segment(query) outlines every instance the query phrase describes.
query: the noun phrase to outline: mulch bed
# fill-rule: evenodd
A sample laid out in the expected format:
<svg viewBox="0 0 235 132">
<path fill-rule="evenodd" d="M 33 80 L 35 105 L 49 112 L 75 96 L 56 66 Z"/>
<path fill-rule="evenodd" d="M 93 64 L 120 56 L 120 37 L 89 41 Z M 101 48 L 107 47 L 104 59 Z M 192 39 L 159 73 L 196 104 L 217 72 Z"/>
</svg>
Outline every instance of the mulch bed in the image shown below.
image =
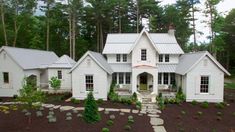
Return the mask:
<svg viewBox="0 0 235 132">
<path fill-rule="evenodd" d="M 170 132 L 184 131 L 185 132 L 234 132 L 235 130 L 235 115 L 232 114 L 235 112 L 235 104 L 233 100 L 232 101 L 231 96 L 228 96 L 231 98 L 227 99 L 225 95 L 225 101 L 230 105 L 228 106 L 227 106 L 223 109 L 215 108 L 215 104 L 211 103 L 209 104 L 209 108 L 203 108 L 198 104 L 194 106 L 190 103 L 183 103 L 180 105 L 175 104 L 167 105 L 166 109 L 161 112 L 163 113 L 159 116 L 164 120 L 164 125 L 167 131 Z M 228 91 L 230 95 L 235 94 L 235 90 L 224 90 L 226 95 Z M 221 120 L 216 119 L 218 118 L 217 112 L 221 112 L 222 113 L 221 118 Z M 196 113 L 200 112 L 198 111 L 202 112 L 202 115 L 200 116 Z M 235 99 L 235 96 L 233 96 L 233 99 Z M 185 114 L 181 114 L 184 113 L 185 111 Z"/>
<path fill-rule="evenodd" d="M 43 112 L 44 116 L 42 117 L 36 117 L 35 112 L 34 110 L 32 113 L 32 123 L 28 125 L 28 117 L 24 116 L 24 112 L 23 114 L 20 110 L 15 111 L 11 111 L 10 114 L 5 114 L 1 112 L 0 113 L 0 131 L 3 132 L 101 132 L 102 127 L 106 127 L 109 128 L 111 132 L 125 132 L 124 127 L 127 123 L 127 119 L 129 115 L 133 115 L 135 123 L 130 126 L 132 127 L 131 131 L 136 132 L 142 132 L 144 131 L 149 132 L 153 132 L 153 129 L 149 122 L 150 118 L 146 115 L 142 116 L 138 116 L 137 114 L 125 113 L 125 115 L 123 116 L 119 115 L 119 112 L 112 112 L 111 111 L 109 115 L 104 114 L 104 112 L 100 112 L 102 117 L 102 120 L 97 123 L 93 124 L 88 124 L 80 117 L 81 118 L 76 117 L 76 114 L 73 114 L 73 118 L 70 122 L 65 120 L 65 116 L 68 111 L 64 112 L 61 112 L 57 110 L 54 110 L 55 114 L 57 118 L 57 122 L 55 123 L 48 123 L 48 121 L 46 117 L 48 113 L 49 112 L 46 108 Z M 114 120 L 114 125 L 108 127 L 106 124 L 110 114 L 114 114 L 116 118 Z"/>
</svg>

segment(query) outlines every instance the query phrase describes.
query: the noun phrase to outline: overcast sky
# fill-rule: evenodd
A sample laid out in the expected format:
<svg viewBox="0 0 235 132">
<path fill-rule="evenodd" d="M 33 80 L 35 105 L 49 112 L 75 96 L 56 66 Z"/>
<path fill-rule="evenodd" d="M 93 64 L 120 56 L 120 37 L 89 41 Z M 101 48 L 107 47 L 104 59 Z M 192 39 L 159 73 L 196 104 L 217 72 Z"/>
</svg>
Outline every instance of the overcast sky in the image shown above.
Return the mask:
<svg viewBox="0 0 235 132">
<path fill-rule="evenodd" d="M 198 20 L 196 22 L 196 28 L 199 32 L 200 31 L 204 33 L 204 35 L 200 35 L 198 34 L 196 35 L 198 43 L 199 42 L 207 42 L 209 41 L 206 37 L 210 35 L 210 28 L 205 24 L 201 22 L 204 20 L 206 20 L 206 17 L 205 19 L 203 12 L 202 14 L 202 10 L 206 9 L 205 8 L 205 4 L 204 6 L 205 0 L 200 0 L 201 3 L 196 6 L 200 9 L 201 9 L 201 12 L 196 14 L 196 16 L 195 16 Z M 235 0 L 224 0 L 224 1 L 218 4 L 217 7 L 218 12 L 223 15 L 227 15 L 230 10 L 231 12 L 231 9 L 235 8 Z M 158 1 L 162 1 L 161 4 L 162 5 L 172 4 L 176 3 L 176 0 L 160 0 Z M 193 37 L 191 36 L 190 40 L 191 42 L 193 41 Z"/>
</svg>

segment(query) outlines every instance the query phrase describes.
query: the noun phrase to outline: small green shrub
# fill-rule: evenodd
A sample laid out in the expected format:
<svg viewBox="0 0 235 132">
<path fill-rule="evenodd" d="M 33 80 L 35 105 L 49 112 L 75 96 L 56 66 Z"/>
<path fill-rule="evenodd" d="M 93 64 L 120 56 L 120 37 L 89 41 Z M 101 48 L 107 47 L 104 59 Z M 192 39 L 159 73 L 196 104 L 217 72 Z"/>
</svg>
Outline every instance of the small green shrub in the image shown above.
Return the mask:
<svg viewBox="0 0 235 132">
<path fill-rule="evenodd" d="M 102 104 L 104 102 L 103 99 L 99 99 L 96 101 L 98 104 Z"/>
<path fill-rule="evenodd" d="M 125 104 L 130 105 L 132 104 L 132 100 L 129 98 L 121 98 L 121 103 Z"/>
<path fill-rule="evenodd" d="M 129 119 L 128 122 L 128 124 L 133 124 L 134 122 L 134 120 L 133 119 Z"/>
<path fill-rule="evenodd" d="M 183 94 L 182 89 L 180 86 L 176 94 L 176 99 L 180 100 L 180 102 L 182 102 L 186 100 L 186 96 Z"/>
<path fill-rule="evenodd" d="M 111 126 L 115 123 L 111 120 L 109 120 L 105 123 L 109 126 Z"/>
<path fill-rule="evenodd" d="M 141 109 L 142 107 L 142 105 L 140 101 L 137 101 L 136 103 L 136 107 L 137 109 Z"/>
<path fill-rule="evenodd" d="M 160 92 L 158 97 L 156 97 L 156 101 L 158 105 L 160 110 L 163 110 L 165 107 L 164 100 L 161 93 Z"/>
<path fill-rule="evenodd" d="M 17 99 L 18 97 L 18 95 L 13 95 L 13 99 Z"/>
<path fill-rule="evenodd" d="M 79 104 L 80 102 L 80 100 L 73 98 L 71 98 L 71 102 L 75 104 Z"/>
<path fill-rule="evenodd" d="M 209 107 L 209 103 L 207 101 L 203 101 L 205 102 L 201 103 L 201 107 L 204 108 L 208 108 Z"/>
<path fill-rule="evenodd" d="M 51 77 L 49 81 L 50 86 L 55 90 L 56 90 L 60 89 L 61 85 L 61 80 L 60 80 L 56 77 Z"/>
<path fill-rule="evenodd" d="M 199 103 L 195 100 L 194 100 L 190 103 L 195 106 L 196 105 Z"/>
<path fill-rule="evenodd" d="M 133 102 L 137 102 L 138 100 L 136 92 L 134 92 L 131 98 Z"/>
<path fill-rule="evenodd" d="M 102 132 L 110 132 L 109 128 L 102 128 Z"/>
<path fill-rule="evenodd" d="M 133 120 L 134 119 L 133 116 L 129 115 L 131 116 L 128 116 L 128 120 Z"/>
<path fill-rule="evenodd" d="M 131 130 L 131 126 L 129 125 L 125 125 L 124 128 L 124 130 L 129 131 Z"/>
<path fill-rule="evenodd" d="M 224 109 L 225 105 L 222 103 L 217 103 L 216 102 L 215 107 L 219 109 Z"/>
</svg>

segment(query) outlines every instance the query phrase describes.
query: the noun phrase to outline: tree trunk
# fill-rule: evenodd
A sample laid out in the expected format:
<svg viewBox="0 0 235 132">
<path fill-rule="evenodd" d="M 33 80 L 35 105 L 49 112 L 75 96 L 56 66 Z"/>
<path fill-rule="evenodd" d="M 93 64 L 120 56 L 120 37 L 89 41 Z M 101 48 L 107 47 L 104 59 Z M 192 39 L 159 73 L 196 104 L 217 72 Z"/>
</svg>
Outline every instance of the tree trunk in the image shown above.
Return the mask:
<svg viewBox="0 0 235 132">
<path fill-rule="evenodd" d="M 73 59 L 75 60 L 76 59 L 75 56 L 76 56 L 75 53 L 76 45 L 75 47 L 76 43 L 76 20 L 75 13 L 73 13 L 72 16 L 72 29 L 73 43 L 72 41 L 73 45 L 72 43 L 73 47 L 72 50 L 73 48 Z"/>
<path fill-rule="evenodd" d="M 137 15 L 136 22 L 137 26 L 136 24 L 136 30 L 138 34 L 139 32 L 139 13 L 138 0 L 137 3 L 137 10 L 136 17 Z"/>
<path fill-rule="evenodd" d="M 194 12 L 195 14 L 194 9 L 194 3 L 192 3 L 192 10 L 193 24 L 193 35 L 194 39 L 193 50 L 196 51 L 196 36 L 195 23 L 195 16 Z"/>
<path fill-rule="evenodd" d="M 101 48 L 100 46 L 100 52 L 102 52 L 104 46 L 103 39 L 103 30 L 102 23 L 100 23 L 100 44 Z"/>
<path fill-rule="evenodd" d="M 72 58 L 73 57 L 72 54 L 72 32 L 71 34 L 72 30 L 72 28 L 71 24 L 72 26 L 71 22 L 71 18 L 72 20 L 71 15 L 71 11 L 69 11 L 69 39 L 70 53 L 70 57 Z"/>
<path fill-rule="evenodd" d="M 119 25 L 119 29 L 118 32 L 121 33 L 122 31 L 121 32 L 122 28 L 121 30 L 122 25 L 121 18 L 121 13 L 120 9 L 121 11 L 120 6 L 119 4 L 119 15 L 118 20 L 119 24 L 117 25 Z"/>
<path fill-rule="evenodd" d="M 47 33 L 46 38 L 46 49 L 48 52 L 49 48 L 49 43 L 50 31 L 50 27 L 49 16 L 49 12 L 50 8 L 49 10 L 50 6 L 49 8 L 50 5 L 48 0 L 47 1 L 47 16 L 46 14 L 47 18 L 47 31 L 46 35 Z"/>
<path fill-rule="evenodd" d="M 13 47 L 16 47 L 16 43 L 18 35 L 18 32 L 20 28 L 21 27 L 17 25 L 18 9 L 18 2 L 19 4 L 18 0 L 16 0 L 15 10 L 15 14 L 14 25 L 14 29 L 15 35 L 14 36 Z"/>
<path fill-rule="evenodd" d="M 4 17 L 5 14 L 4 13 L 3 0 L 0 1 L 1 7 L 0 6 L 1 10 L 1 17 L 3 29 L 3 31 L 5 43 L 6 47 L 8 45 L 7 38 L 6 30 L 5 23 L 5 15 Z"/>
<path fill-rule="evenodd" d="M 101 52 L 99 51 L 100 47 L 99 49 L 100 45 L 100 37 L 99 33 L 100 35 L 99 26 L 99 22 L 97 22 L 96 25 L 96 30 L 97 44 L 97 52 Z"/>
</svg>

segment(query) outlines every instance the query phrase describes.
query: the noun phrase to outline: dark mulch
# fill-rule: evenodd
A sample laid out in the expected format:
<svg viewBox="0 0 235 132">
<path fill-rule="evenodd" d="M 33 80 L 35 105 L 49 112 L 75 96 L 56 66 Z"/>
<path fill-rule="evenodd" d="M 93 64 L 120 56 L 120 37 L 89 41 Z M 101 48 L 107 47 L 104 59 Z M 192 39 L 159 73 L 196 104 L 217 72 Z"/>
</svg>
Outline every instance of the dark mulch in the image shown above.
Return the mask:
<svg viewBox="0 0 235 132">
<path fill-rule="evenodd" d="M 220 109 L 215 107 L 215 104 L 211 103 L 209 104 L 209 108 L 202 108 L 199 103 L 195 106 L 194 106 L 190 103 L 183 103 L 180 105 L 173 104 L 171 105 L 167 105 L 166 109 L 162 111 L 164 112 L 160 115 L 164 120 L 164 125 L 167 131 L 170 132 L 184 131 L 187 132 L 234 132 L 235 130 L 235 115 L 232 114 L 235 112 L 235 104 L 233 100 L 231 100 L 231 98 L 235 99 L 235 96 L 231 96 L 230 96 L 229 100 L 226 95 L 225 97 L 225 101 L 227 101 L 229 105 L 224 108 L 225 109 Z M 229 94 L 233 94 L 235 95 L 235 90 L 225 90 L 225 95 Z M 216 118 L 218 117 L 217 112 L 221 112 L 222 113 L 221 117 L 221 121 Z M 197 114 L 199 111 L 203 114 L 200 116 Z M 187 114 L 181 114 L 183 110 Z"/>
<path fill-rule="evenodd" d="M 11 111 L 10 114 L 4 114 L 0 111 L 0 131 L 3 132 L 101 132 L 102 127 L 107 127 L 109 128 L 111 132 L 121 132 L 125 131 L 124 127 L 127 123 L 127 119 L 128 115 L 132 115 L 134 118 L 135 123 L 131 125 L 132 129 L 130 130 L 133 132 L 142 132 L 144 131 L 149 132 L 153 132 L 153 130 L 149 122 L 150 118 L 145 115 L 143 116 L 139 116 L 136 114 L 124 114 L 126 115 L 120 117 L 119 112 L 113 112 L 108 115 L 106 115 L 102 112 L 101 111 L 102 120 L 97 123 L 93 124 L 88 124 L 81 118 L 77 118 L 75 113 L 74 115 L 73 113 L 73 118 L 70 122 L 65 120 L 65 116 L 66 112 L 60 112 L 56 109 L 55 112 L 57 118 L 57 122 L 55 123 L 48 123 L 46 116 L 48 114 L 48 110 L 44 110 L 44 116 L 42 117 L 36 117 L 35 115 L 35 111 L 33 112 L 32 119 L 32 123 L 28 125 L 28 117 L 25 117 L 23 113 L 19 110 L 17 111 Z M 110 114 L 114 114 L 116 117 L 116 119 L 114 119 L 114 125 L 109 127 L 106 124 Z"/>
</svg>

